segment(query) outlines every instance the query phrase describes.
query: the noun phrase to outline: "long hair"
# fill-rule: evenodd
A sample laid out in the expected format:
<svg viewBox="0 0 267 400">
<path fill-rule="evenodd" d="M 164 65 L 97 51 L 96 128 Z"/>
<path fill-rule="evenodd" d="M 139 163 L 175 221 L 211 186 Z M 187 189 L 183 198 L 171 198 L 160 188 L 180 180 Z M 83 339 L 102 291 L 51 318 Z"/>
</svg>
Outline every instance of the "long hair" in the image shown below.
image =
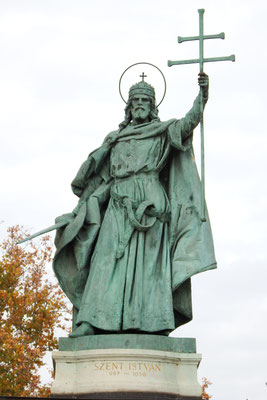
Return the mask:
<svg viewBox="0 0 267 400">
<path fill-rule="evenodd" d="M 132 104 L 131 98 L 129 97 L 128 101 L 125 108 L 125 114 L 124 119 L 119 125 L 120 130 L 124 129 L 132 120 L 131 110 Z M 150 97 L 150 116 L 149 114 L 150 121 L 160 121 L 159 117 L 158 116 L 158 110 L 155 103 L 155 99 Z"/>
</svg>

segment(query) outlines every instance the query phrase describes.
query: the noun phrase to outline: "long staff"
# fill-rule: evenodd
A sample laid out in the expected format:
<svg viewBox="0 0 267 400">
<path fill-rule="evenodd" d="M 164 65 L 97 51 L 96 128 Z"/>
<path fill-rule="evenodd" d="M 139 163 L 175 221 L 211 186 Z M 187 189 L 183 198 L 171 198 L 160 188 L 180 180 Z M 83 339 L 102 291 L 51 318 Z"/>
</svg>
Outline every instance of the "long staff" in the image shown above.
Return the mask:
<svg viewBox="0 0 267 400">
<path fill-rule="evenodd" d="M 226 34 L 222 33 L 211 35 L 204 35 L 204 28 L 203 17 L 205 10 L 203 9 L 198 9 L 199 17 L 199 36 L 185 37 L 178 36 L 178 43 L 183 43 L 181 42 L 188 41 L 199 40 L 199 58 L 195 59 L 175 61 L 168 61 L 168 66 L 187 64 L 199 63 L 200 67 L 200 73 L 203 73 L 203 65 L 205 62 L 226 61 L 235 61 L 235 56 L 233 55 L 225 57 L 204 58 L 204 54 L 203 45 L 205 39 L 218 39 L 216 38 L 224 39 Z M 203 106 L 203 89 L 201 86 L 200 95 L 200 120 L 201 142 L 201 204 L 200 217 L 201 221 L 206 222 L 205 207 L 205 165 L 204 142 L 204 120 L 203 115 L 204 111 Z"/>
<path fill-rule="evenodd" d="M 200 122 L 201 144 L 201 221 L 204 222 L 206 221 L 205 210 L 205 166 L 204 131 L 204 120 L 203 97 L 203 87 L 201 87 L 200 94 Z M 203 46 L 204 48 L 203 33 L 203 19 L 204 9 L 198 9 L 199 15 L 199 57 L 200 73 L 203 73 L 203 55 L 204 51 Z"/>
</svg>

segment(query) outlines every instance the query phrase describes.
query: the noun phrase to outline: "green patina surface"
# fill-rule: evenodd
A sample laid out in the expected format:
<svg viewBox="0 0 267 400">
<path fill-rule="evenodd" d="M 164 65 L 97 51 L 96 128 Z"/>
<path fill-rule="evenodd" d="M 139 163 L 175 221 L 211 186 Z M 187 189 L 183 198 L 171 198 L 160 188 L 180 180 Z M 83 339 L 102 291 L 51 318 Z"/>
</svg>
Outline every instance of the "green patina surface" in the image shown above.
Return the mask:
<svg viewBox="0 0 267 400">
<path fill-rule="evenodd" d="M 80 350 L 98 348 L 142 348 L 184 352 L 195 352 L 195 339 L 169 338 L 163 336 L 192 319 L 191 276 L 217 267 L 216 266 L 211 229 L 205 203 L 204 144 L 203 110 L 208 99 L 209 80 L 203 69 L 204 63 L 218 61 L 235 61 L 235 56 L 204 58 L 203 42 L 208 39 L 224 39 L 224 33 L 205 35 L 203 21 L 204 9 L 199 9 L 199 36 L 178 37 L 178 42 L 199 41 L 199 59 L 168 61 L 168 66 L 197 63 L 200 67 L 199 82 L 200 89 L 192 107 L 183 118 L 163 122 L 159 119 L 155 89 L 143 79 L 148 76 L 143 72 L 140 76 L 143 80 L 130 87 L 124 118 L 117 130 L 109 133 L 101 146 L 90 154 L 79 170 L 71 185 L 73 192 L 80 198 L 73 212 L 58 217 L 54 225 L 23 240 L 27 240 L 57 228 L 55 243 L 57 249 L 53 263 L 54 271 L 62 288 L 73 305 L 73 331 L 69 338 L 60 338 L 59 350 Z M 192 144 L 193 132 L 200 122 L 201 136 L 201 183 L 197 172 Z"/>
<path fill-rule="evenodd" d="M 190 276 L 216 267 L 211 231 L 209 221 L 202 223 L 199 213 L 201 200 L 200 183 L 193 155 L 192 142 L 193 129 L 199 124 L 201 113 L 208 99 L 208 77 L 202 74 L 199 78 L 200 93 L 184 118 L 160 121 L 156 105 L 154 88 L 143 80 L 130 88 L 124 121 L 119 125 L 119 129 L 110 133 L 100 148 L 94 151 L 82 165 L 72 183 L 73 192 L 81 199 L 72 213 L 61 216 L 56 221 L 66 223 L 66 228 L 58 229 L 55 242 L 57 249 L 53 264 L 54 270 L 62 288 L 74 305 L 74 329 L 70 336 L 74 338 L 105 333 L 124 334 L 129 332 L 165 335 L 192 319 L 191 288 Z"/>
<path fill-rule="evenodd" d="M 168 337 L 157 335 L 135 334 L 115 334 L 113 335 L 92 335 L 74 338 L 59 338 L 59 351 L 75 351 L 99 349 L 144 349 L 166 351 L 184 353 L 196 353 L 196 338 L 180 338 Z"/>
<path fill-rule="evenodd" d="M 200 182 L 195 163 L 192 145 L 193 131 L 201 120 L 204 107 L 208 99 L 209 79 L 203 72 L 198 79 L 200 90 L 191 108 L 183 118 L 161 121 L 158 115 L 155 90 L 151 85 L 144 81 L 144 72 L 141 81 L 131 86 L 123 120 L 119 125 L 119 129 L 108 134 L 101 147 L 92 152 L 80 168 L 71 185 L 73 192 L 80 198 L 73 212 L 57 217 L 55 225 L 46 230 L 57 229 L 55 244 L 57 248 L 53 263 L 54 271 L 63 290 L 73 304 L 73 332 L 69 335 L 72 339 L 79 338 L 77 342 L 61 340 L 60 346 L 78 350 L 97 345 L 101 348 L 121 347 L 120 342 L 126 333 L 125 347 L 132 333 L 140 335 L 141 339 L 131 339 L 131 345 L 135 348 L 156 348 L 164 350 L 189 351 L 183 342 L 162 337 L 192 319 L 191 276 L 216 267 L 211 229 L 208 216 L 203 219 L 199 213 L 203 206 Z M 118 334 L 117 339 L 102 340 L 97 338 L 89 339 L 88 335 L 100 335 Z M 157 334 L 159 339 L 154 336 L 142 336 L 143 332 L 147 335 Z"/>
</svg>

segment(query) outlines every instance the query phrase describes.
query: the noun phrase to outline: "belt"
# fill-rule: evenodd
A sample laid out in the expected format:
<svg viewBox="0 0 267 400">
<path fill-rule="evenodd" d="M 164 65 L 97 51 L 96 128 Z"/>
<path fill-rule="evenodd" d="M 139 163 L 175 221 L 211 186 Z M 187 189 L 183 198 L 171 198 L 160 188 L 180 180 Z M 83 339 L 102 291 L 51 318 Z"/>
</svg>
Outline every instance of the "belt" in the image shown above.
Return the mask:
<svg viewBox="0 0 267 400">
<path fill-rule="evenodd" d="M 153 171 L 151 172 L 141 172 L 136 174 L 132 174 L 128 176 L 122 177 L 118 177 L 114 178 L 114 183 L 118 183 L 123 182 L 127 180 L 130 180 L 138 178 L 145 178 L 145 179 L 149 178 L 153 178 L 157 180 L 159 180 L 159 173 L 157 172 L 153 172 Z"/>
<path fill-rule="evenodd" d="M 146 231 L 154 225 L 157 219 L 163 222 L 170 222 L 170 212 L 163 212 L 156 210 L 153 202 L 147 200 L 140 203 L 133 200 L 126 196 L 121 196 L 117 193 L 111 188 L 111 198 L 119 202 L 121 206 L 125 208 L 127 212 L 130 224 L 126 229 L 117 249 L 116 258 L 120 258 L 122 257 L 129 242 L 134 231 L 135 230 L 142 232 Z M 147 225 L 142 225 L 140 222 L 144 214 L 152 217 L 152 222 Z"/>
</svg>

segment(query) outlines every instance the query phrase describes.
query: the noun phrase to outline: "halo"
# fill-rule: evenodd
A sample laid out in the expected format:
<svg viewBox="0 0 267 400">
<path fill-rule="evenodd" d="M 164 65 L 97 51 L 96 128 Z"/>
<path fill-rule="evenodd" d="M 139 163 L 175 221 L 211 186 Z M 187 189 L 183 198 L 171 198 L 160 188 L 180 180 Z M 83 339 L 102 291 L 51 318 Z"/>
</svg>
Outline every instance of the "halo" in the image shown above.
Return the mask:
<svg viewBox="0 0 267 400">
<path fill-rule="evenodd" d="M 164 99 L 166 92 L 166 80 L 164 75 L 160 69 L 156 66 L 153 64 L 146 62 L 138 62 L 131 65 L 127 68 L 125 69 L 120 78 L 119 83 L 119 92 L 121 97 L 123 101 L 127 104 L 127 102 L 124 98 L 121 91 L 121 85 L 122 79 L 125 73 L 131 68 L 137 65 L 143 64 L 152 66 L 153 67 L 157 69 L 160 73 L 163 79 L 164 83 L 164 91 L 163 96 L 161 100 L 157 105 L 157 107 L 161 104 Z"/>
</svg>

